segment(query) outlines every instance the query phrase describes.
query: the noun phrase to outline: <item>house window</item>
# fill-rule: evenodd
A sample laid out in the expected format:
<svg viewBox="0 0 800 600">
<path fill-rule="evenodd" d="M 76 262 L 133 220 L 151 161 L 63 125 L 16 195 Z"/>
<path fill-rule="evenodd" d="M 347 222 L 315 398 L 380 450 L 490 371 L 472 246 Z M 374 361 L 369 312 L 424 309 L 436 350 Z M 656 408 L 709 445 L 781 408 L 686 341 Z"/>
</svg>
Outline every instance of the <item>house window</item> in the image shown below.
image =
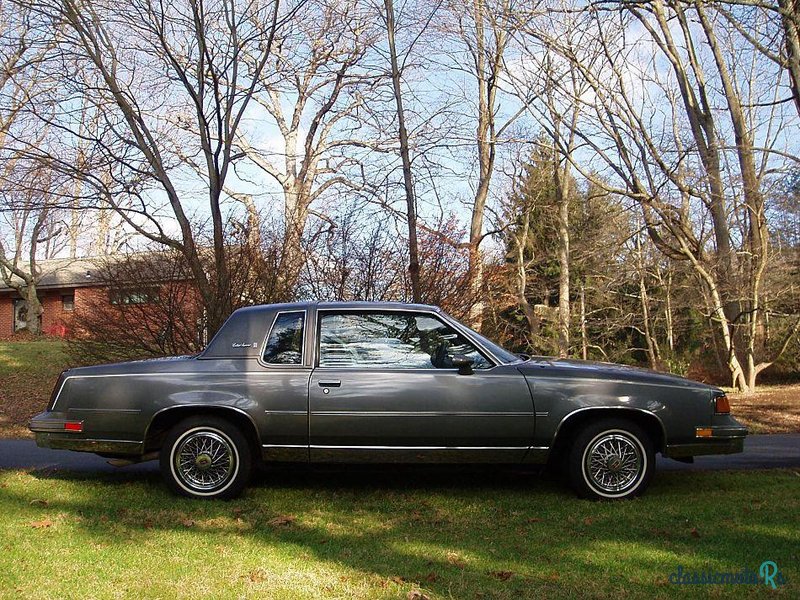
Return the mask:
<svg viewBox="0 0 800 600">
<path fill-rule="evenodd" d="M 14 326 L 14 332 L 20 331 L 26 329 L 27 325 L 27 317 L 28 313 L 27 302 L 21 299 L 14 299 L 13 302 Z"/>
<path fill-rule="evenodd" d="M 158 302 L 158 290 L 151 288 L 145 289 L 129 289 L 113 290 L 110 294 L 110 304 L 119 305 L 145 304 Z"/>
<path fill-rule="evenodd" d="M 74 307 L 75 299 L 74 294 L 67 295 L 61 295 L 62 303 L 62 311 L 73 311 Z"/>
</svg>

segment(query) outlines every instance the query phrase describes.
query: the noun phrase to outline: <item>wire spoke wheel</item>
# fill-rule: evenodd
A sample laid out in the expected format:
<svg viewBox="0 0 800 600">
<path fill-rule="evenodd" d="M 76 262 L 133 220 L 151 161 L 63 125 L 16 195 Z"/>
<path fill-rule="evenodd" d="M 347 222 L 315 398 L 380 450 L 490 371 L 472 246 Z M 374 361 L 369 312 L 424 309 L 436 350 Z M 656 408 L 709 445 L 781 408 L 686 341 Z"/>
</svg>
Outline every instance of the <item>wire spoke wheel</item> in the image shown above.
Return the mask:
<svg viewBox="0 0 800 600">
<path fill-rule="evenodd" d="M 209 429 L 201 429 L 188 432 L 176 445 L 173 454 L 174 472 L 184 485 L 193 490 L 204 492 L 209 492 L 225 487 L 236 472 L 237 460 L 233 442 L 220 432 Z"/>
<path fill-rule="evenodd" d="M 643 449 L 636 439 L 621 432 L 606 432 L 596 437 L 588 446 L 584 454 L 584 471 L 593 487 L 602 493 L 614 495 L 623 494 L 638 483 L 644 472 L 645 459 Z"/>
</svg>

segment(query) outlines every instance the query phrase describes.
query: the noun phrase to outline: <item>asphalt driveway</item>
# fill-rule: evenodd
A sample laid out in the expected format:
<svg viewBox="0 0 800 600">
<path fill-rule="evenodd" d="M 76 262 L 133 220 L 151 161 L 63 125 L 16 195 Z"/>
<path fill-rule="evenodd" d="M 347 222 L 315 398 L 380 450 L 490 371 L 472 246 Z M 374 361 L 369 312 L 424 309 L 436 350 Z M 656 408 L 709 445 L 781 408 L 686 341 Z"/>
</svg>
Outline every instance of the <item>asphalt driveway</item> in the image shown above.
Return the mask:
<svg viewBox="0 0 800 600">
<path fill-rule="evenodd" d="M 658 456 L 657 465 L 660 470 L 740 470 L 786 468 L 800 468 L 800 434 L 749 435 L 745 441 L 745 450 L 742 454 L 698 457 L 693 464 L 681 463 Z M 32 440 L 0 440 L 0 469 L 44 469 L 60 471 L 87 472 L 119 472 L 119 468 L 109 465 L 105 459 L 92 454 L 38 448 Z M 122 468 L 127 472 L 145 472 L 158 470 L 157 460 Z"/>
</svg>

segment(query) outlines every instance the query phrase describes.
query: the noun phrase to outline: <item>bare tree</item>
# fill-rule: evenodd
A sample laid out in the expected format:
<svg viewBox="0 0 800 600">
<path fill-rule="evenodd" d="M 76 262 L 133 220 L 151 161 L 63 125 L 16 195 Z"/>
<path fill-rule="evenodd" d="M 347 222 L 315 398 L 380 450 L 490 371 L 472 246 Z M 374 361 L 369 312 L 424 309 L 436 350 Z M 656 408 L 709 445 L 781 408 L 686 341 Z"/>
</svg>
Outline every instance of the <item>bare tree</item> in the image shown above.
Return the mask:
<svg viewBox="0 0 800 600">
<path fill-rule="evenodd" d="M 799 115 L 800 113 L 800 4 L 795 0 L 725 0 L 714 4 L 712 10 L 724 17 L 743 39 L 764 56 L 776 64 L 787 73 L 789 80 L 789 92 Z M 687 6 L 692 6 L 698 0 L 684 0 Z"/>
<path fill-rule="evenodd" d="M 469 282 L 473 305 L 468 319 L 478 331 L 482 324 L 484 305 L 482 243 L 488 234 L 483 227 L 496 163 L 498 146 L 506 130 L 523 112 L 518 110 L 511 115 L 501 115 L 502 84 L 506 69 L 505 59 L 516 21 L 513 17 L 516 3 L 512 0 L 472 0 L 468 2 L 446 2 L 450 18 L 442 26 L 452 47 L 449 69 L 469 75 L 473 86 L 464 101 L 474 103 L 475 134 L 469 138 L 469 144 L 474 146 L 477 158 L 477 171 L 473 196 L 470 203 L 469 252 Z"/>
<path fill-rule="evenodd" d="M 773 102 L 777 89 L 765 83 L 774 80 L 774 74 L 736 42 L 729 29 L 711 15 L 705 5 L 658 1 L 613 6 L 613 11 L 586 10 L 577 24 L 584 36 L 580 47 L 564 43 L 557 33 L 532 26 L 526 33 L 557 51 L 588 84 L 591 91 L 580 99 L 588 111 L 576 131 L 584 152 L 596 158 L 595 168 L 609 174 L 608 180 L 573 159 L 573 165 L 590 180 L 612 192 L 628 196 L 640 204 L 650 237 L 668 258 L 689 261 L 705 292 L 711 319 L 721 338 L 733 384 L 746 391 L 754 387 L 757 375 L 774 361 L 776 354 L 763 346 L 760 360 L 756 358 L 764 309 L 761 304 L 764 273 L 769 261 L 769 236 L 765 217 L 764 188 L 783 156 L 781 126 L 787 122 L 780 103 Z M 626 43 L 635 22 L 646 35 L 638 44 Z M 660 60 L 665 60 L 669 70 L 651 69 Z"/>
<path fill-rule="evenodd" d="M 314 209 L 314 204 L 338 191 L 345 193 L 370 193 L 369 177 L 364 168 L 365 155 L 385 150 L 381 137 L 367 132 L 371 129 L 366 126 L 375 89 L 383 82 L 382 71 L 369 60 L 374 58 L 370 52 L 381 31 L 376 22 L 380 15 L 370 5 L 352 0 L 310 0 L 295 12 L 291 21 L 276 34 L 275 47 L 268 65 L 257 80 L 253 99 L 264 113 L 265 120 L 274 128 L 274 137 L 279 143 L 265 144 L 259 131 L 241 130 L 236 143 L 256 170 L 279 184 L 283 199 L 285 247 L 283 255 L 284 265 L 281 276 L 287 289 L 295 288 L 305 259 L 302 239 L 310 218 L 314 216 L 324 219 L 325 215 Z"/>
<path fill-rule="evenodd" d="M 53 43 L 43 37 L 32 9 L 3 1 L 0 5 L 0 213 L 5 224 L 11 231 L 0 231 L 0 276 L 7 285 L 17 291 L 22 298 L 27 313 L 26 328 L 37 335 L 40 331 L 40 319 L 43 309 L 38 297 L 37 286 L 41 276 L 37 261 L 42 248 L 52 242 L 60 230 L 54 223 L 52 196 L 47 192 L 43 195 L 36 194 L 39 185 L 30 185 L 35 178 L 44 178 L 54 185 L 49 173 L 37 169 L 25 160 L 26 145 L 13 144 L 16 136 L 24 135 L 30 145 L 40 144 L 47 133 L 28 120 L 28 108 L 35 103 L 48 85 L 38 73 L 38 68 Z"/>
<path fill-rule="evenodd" d="M 33 167 L 18 160 L 14 170 L 5 174 L 0 184 L 2 188 L 0 195 L 0 223 L 9 229 L 9 234 L 0 236 L 0 277 L 9 288 L 13 289 L 20 295 L 23 305 L 21 309 L 25 314 L 25 329 L 33 334 L 41 334 L 41 319 L 43 307 L 38 296 L 38 286 L 44 273 L 39 265 L 39 258 L 49 258 L 62 249 L 67 238 L 63 221 L 59 218 L 58 193 L 39 192 L 40 188 L 56 190 L 61 184 L 53 178 L 53 174 L 38 166 Z"/>
<path fill-rule="evenodd" d="M 100 114 L 103 135 L 90 140 L 95 150 L 105 155 L 107 161 L 127 170 L 128 179 L 121 188 L 101 195 L 105 203 L 119 212 L 128 227 L 146 238 L 183 253 L 202 298 L 210 334 L 219 327 L 235 305 L 238 291 L 232 290 L 227 265 L 223 208 L 224 190 L 238 156 L 237 137 L 257 87 L 268 66 L 276 34 L 296 8 L 282 9 L 280 1 L 218 0 L 200 3 L 189 0 L 167 4 L 153 0 L 119 3 L 106 0 L 43 0 L 32 3 L 37 11 L 65 30 L 54 63 L 68 64 L 76 57 L 85 61 L 80 70 L 66 73 L 66 84 Z M 208 192 L 204 209 L 210 223 L 214 268 L 211 276 L 201 257 L 194 215 L 195 207 L 184 183 L 189 173 L 181 167 L 185 155 L 194 155 L 202 166 L 202 184 Z M 135 212 L 116 201 L 131 194 L 130 180 L 139 182 L 141 207 Z M 56 121 L 73 135 L 87 135 L 67 119 L 68 103 Z M 163 207 L 178 229 L 175 235 L 166 226 L 155 195 L 165 200 Z M 91 173 L 78 173 L 72 164 L 73 175 L 102 189 Z"/>
</svg>

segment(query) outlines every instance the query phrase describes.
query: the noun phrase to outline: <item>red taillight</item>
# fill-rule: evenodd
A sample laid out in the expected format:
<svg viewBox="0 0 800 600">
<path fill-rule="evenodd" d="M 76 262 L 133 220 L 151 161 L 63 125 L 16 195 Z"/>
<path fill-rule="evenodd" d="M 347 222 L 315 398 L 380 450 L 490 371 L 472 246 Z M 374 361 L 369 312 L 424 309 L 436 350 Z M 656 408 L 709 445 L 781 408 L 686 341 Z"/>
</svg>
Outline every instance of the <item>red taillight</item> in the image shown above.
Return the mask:
<svg viewBox="0 0 800 600">
<path fill-rule="evenodd" d="M 726 395 L 717 396 L 715 400 L 715 413 L 720 414 L 730 414 L 730 406 L 729 401 Z"/>
<path fill-rule="evenodd" d="M 82 432 L 83 428 L 83 422 L 65 422 L 64 427 L 64 431 L 78 432 Z"/>
</svg>

